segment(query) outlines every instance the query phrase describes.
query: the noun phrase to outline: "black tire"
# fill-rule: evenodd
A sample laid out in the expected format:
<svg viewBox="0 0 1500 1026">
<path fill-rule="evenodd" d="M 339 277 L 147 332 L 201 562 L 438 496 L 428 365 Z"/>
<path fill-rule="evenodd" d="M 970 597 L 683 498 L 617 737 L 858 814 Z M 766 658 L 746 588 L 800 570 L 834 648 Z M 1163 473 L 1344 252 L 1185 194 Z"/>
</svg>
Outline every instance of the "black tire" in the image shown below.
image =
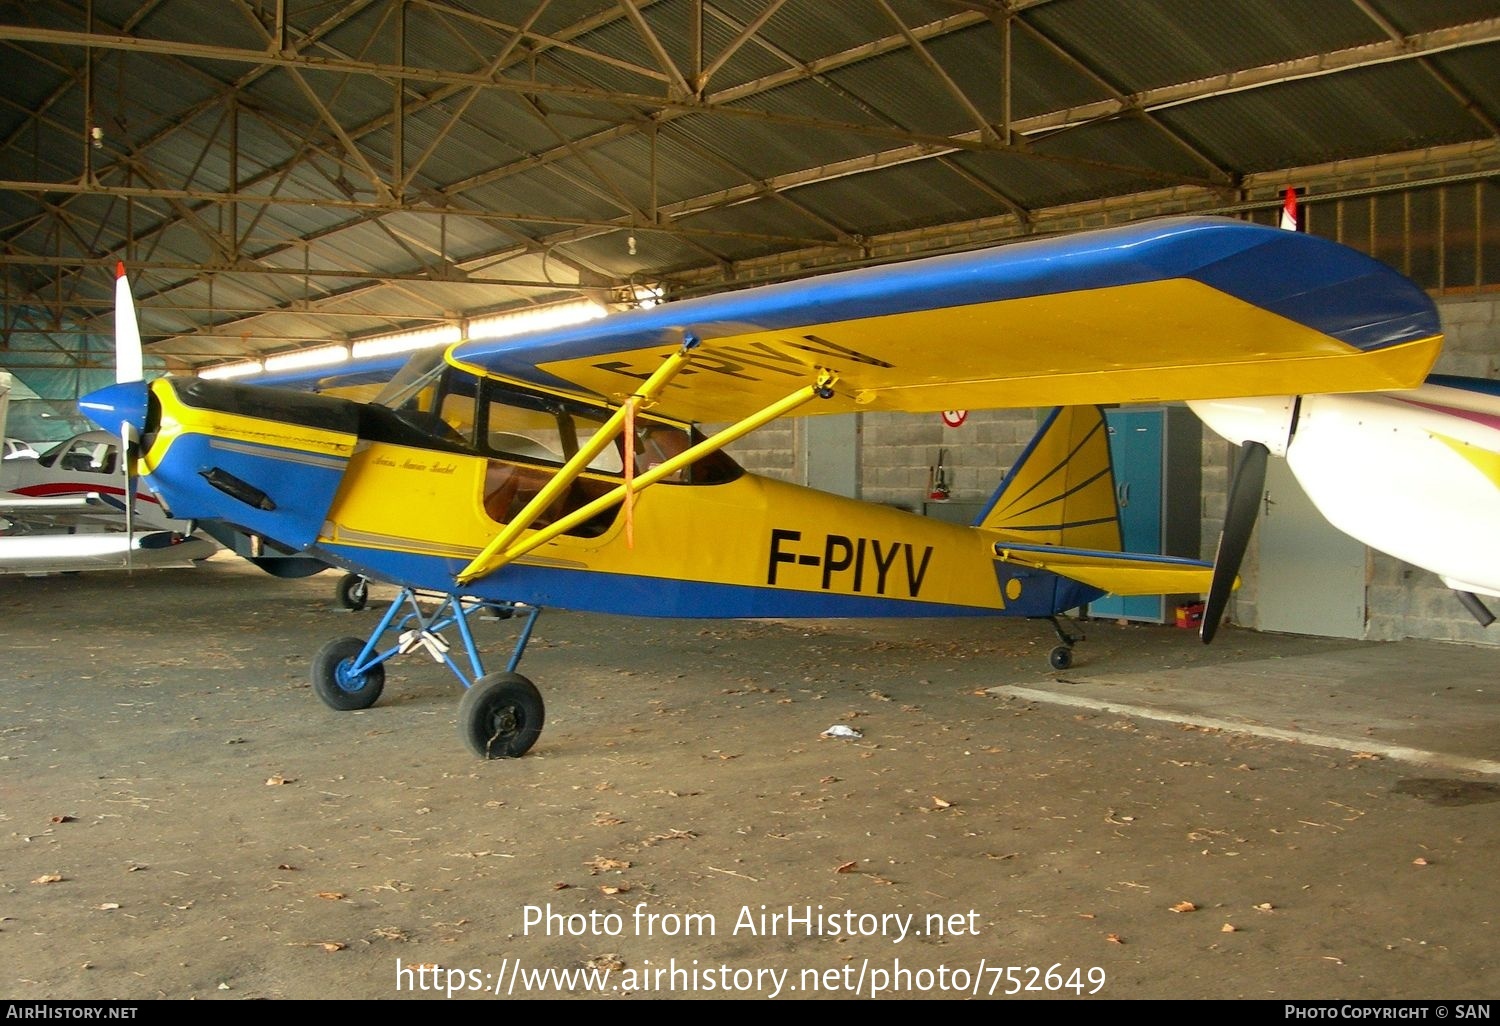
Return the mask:
<svg viewBox="0 0 1500 1026">
<path fill-rule="evenodd" d="M 458 723 L 460 736 L 469 749 L 479 757 L 489 759 L 518 757 L 525 754 L 537 740 L 543 725 L 545 713 L 541 694 L 531 681 L 520 674 L 501 672 L 484 676 L 465 692 L 459 706 Z"/>
<path fill-rule="evenodd" d="M 346 711 L 365 709 L 375 704 L 382 692 L 385 678 L 384 665 L 379 663 L 369 667 L 360 675 L 352 676 L 349 671 L 365 647 L 366 641 L 353 637 L 332 640 L 322 648 L 313 659 L 311 667 L 311 684 L 318 697 L 333 710 Z"/>
<path fill-rule="evenodd" d="M 1049 657 L 1049 663 L 1054 670 L 1065 670 L 1071 668 L 1073 661 L 1073 654 L 1071 648 L 1067 646 L 1058 646 L 1051 650 Z"/>
<path fill-rule="evenodd" d="M 367 579 L 357 574 L 350 573 L 343 576 L 338 583 L 336 590 L 336 597 L 339 605 L 343 608 L 353 611 L 363 610 L 367 606 L 369 595 L 369 583 Z"/>
</svg>

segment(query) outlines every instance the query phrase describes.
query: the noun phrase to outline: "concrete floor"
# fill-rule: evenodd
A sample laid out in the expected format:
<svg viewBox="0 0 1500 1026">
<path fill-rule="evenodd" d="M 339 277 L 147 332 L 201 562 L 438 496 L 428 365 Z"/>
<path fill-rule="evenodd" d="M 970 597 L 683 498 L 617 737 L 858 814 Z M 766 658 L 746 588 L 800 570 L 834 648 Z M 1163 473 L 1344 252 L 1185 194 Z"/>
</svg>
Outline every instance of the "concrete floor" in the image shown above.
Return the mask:
<svg viewBox="0 0 1500 1026">
<path fill-rule="evenodd" d="M 307 663 L 327 639 L 368 631 L 378 614 L 336 611 L 333 575 L 279 582 L 223 556 L 195 570 L 3 580 L 5 688 L 0 693 L 0 941 L 9 942 L 2 988 L 11 998 L 322 998 L 543 997 L 998 996 L 1020 983 L 1022 996 L 1142 998 L 1480 998 L 1500 991 L 1492 853 L 1500 846 L 1500 694 L 1493 650 L 1434 643 L 1363 643 L 1224 632 L 1211 649 L 1176 628 L 1092 622 L 1071 671 L 1049 671 L 1050 629 L 1027 621 L 649 621 L 547 612 L 522 667 L 547 697 L 547 727 L 531 755 L 489 763 L 472 757 L 456 736 L 457 683 L 425 656 L 389 663 L 385 697 L 365 712 L 334 713 L 310 694 Z M 514 624 L 478 626 L 488 653 L 505 650 Z M 857 739 L 824 738 L 836 723 L 857 729 Z"/>
</svg>

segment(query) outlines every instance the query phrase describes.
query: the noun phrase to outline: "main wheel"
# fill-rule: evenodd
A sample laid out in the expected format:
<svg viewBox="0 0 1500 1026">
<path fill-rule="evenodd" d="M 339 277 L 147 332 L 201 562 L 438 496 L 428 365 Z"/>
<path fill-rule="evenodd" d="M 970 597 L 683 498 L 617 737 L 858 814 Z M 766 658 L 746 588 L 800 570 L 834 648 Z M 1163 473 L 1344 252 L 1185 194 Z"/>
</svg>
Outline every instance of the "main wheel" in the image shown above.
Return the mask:
<svg viewBox="0 0 1500 1026">
<path fill-rule="evenodd" d="M 336 597 L 340 606 L 351 611 L 359 611 L 366 607 L 368 601 L 369 581 L 361 575 L 351 573 L 343 576 L 338 583 L 336 591 Z"/>
<path fill-rule="evenodd" d="M 459 705 L 458 722 L 460 737 L 473 753 L 487 759 L 519 757 L 527 752 L 537 740 L 544 722 L 544 705 L 539 691 L 530 680 L 518 674 L 502 672 L 486 675 L 466 691 Z"/>
<path fill-rule="evenodd" d="M 1067 646 L 1058 646 L 1051 650 L 1049 657 L 1049 663 L 1055 670 L 1065 670 L 1071 667 L 1073 659 L 1073 654 L 1071 648 Z"/>
<path fill-rule="evenodd" d="M 329 641 L 314 657 L 311 668 L 311 683 L 315 692 L 324 703 L 335 710 L 348 711 L 368 708 L 378 700 L 383 690 L 385 673 L 383 664 L 377 663 L 356 674 L 353 669 L 366 644 L 364 640 L 352 636 Z"/>
</svg>

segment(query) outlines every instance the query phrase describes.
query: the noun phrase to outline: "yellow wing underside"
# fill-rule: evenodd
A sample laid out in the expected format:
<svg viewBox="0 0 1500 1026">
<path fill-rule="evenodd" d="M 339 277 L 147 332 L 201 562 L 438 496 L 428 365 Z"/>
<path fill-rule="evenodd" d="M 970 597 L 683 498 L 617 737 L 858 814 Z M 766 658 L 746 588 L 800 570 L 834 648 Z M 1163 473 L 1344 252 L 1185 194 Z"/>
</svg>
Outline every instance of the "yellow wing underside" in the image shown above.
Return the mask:
<svg viewBox="0 0 1500 1026">
<path fill-rule="evenodd" d="M 657 405 L 660 413 L 686 420 L 719 421 L 738 418 L 808 383 L 823 369 L 836 374 L 835 396 L 798 411 L 817 414 L 872 410 L 908 412 L 1159 401 L 1251 395 L 1367 391 L 1409 387 L 1423 378 L 1442 345 L 1440 335 L 1365 353 L 1318 331 L 1192 280 L 1171 279 L 1082 291 L 703 338 L 687 370 L 673 381 Z M 623 352 L 540 364 L 538 368 L 582 388 L 617 399 L 627 396 L 677 347 L 656 345 Z"/>
</svg>

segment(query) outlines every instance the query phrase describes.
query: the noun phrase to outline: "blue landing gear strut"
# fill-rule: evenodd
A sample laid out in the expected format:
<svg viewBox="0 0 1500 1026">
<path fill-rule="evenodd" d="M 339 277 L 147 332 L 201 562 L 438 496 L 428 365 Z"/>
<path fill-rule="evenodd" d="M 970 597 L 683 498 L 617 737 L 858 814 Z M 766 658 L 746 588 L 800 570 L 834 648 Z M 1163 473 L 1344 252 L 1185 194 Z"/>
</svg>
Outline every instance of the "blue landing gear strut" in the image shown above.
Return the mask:
<svg viewBox="0 0 1500 1026">
<path fill-rule="evenodd" d="M 539 735 L 544 721 L 544 706 L 538 689 L 516 670 L 530 639 L 541 608 L 524 604 L 474 599 L 454 594 L 424 593 L 405 587 L 393 602 L 367 640 L 354 637 L 335 639 L 322 648 L 311 663 L 311 685 L 320 699 L 335 710 L 367 709 L 378 700 L 384 687 L 385 663 L 396 656 L 420 650 L 448 668 L 466 689 L 459 708 L 459 733 L 472 752 L 484 758 L 518 757 L 530 749 Z M 476 613 L 503 618 L 521 617 L 521 629 L 504 671 L 486 674 L 469 622 Z M 446 632 L 454 633 L 468 668 L 454 659 L 455 645 Z M 421 598 L 439 600 L 434 609 L 423 608 Z M 393 635 L 396 643 L 381 647 L 388 632 Z"/>
</svg>

